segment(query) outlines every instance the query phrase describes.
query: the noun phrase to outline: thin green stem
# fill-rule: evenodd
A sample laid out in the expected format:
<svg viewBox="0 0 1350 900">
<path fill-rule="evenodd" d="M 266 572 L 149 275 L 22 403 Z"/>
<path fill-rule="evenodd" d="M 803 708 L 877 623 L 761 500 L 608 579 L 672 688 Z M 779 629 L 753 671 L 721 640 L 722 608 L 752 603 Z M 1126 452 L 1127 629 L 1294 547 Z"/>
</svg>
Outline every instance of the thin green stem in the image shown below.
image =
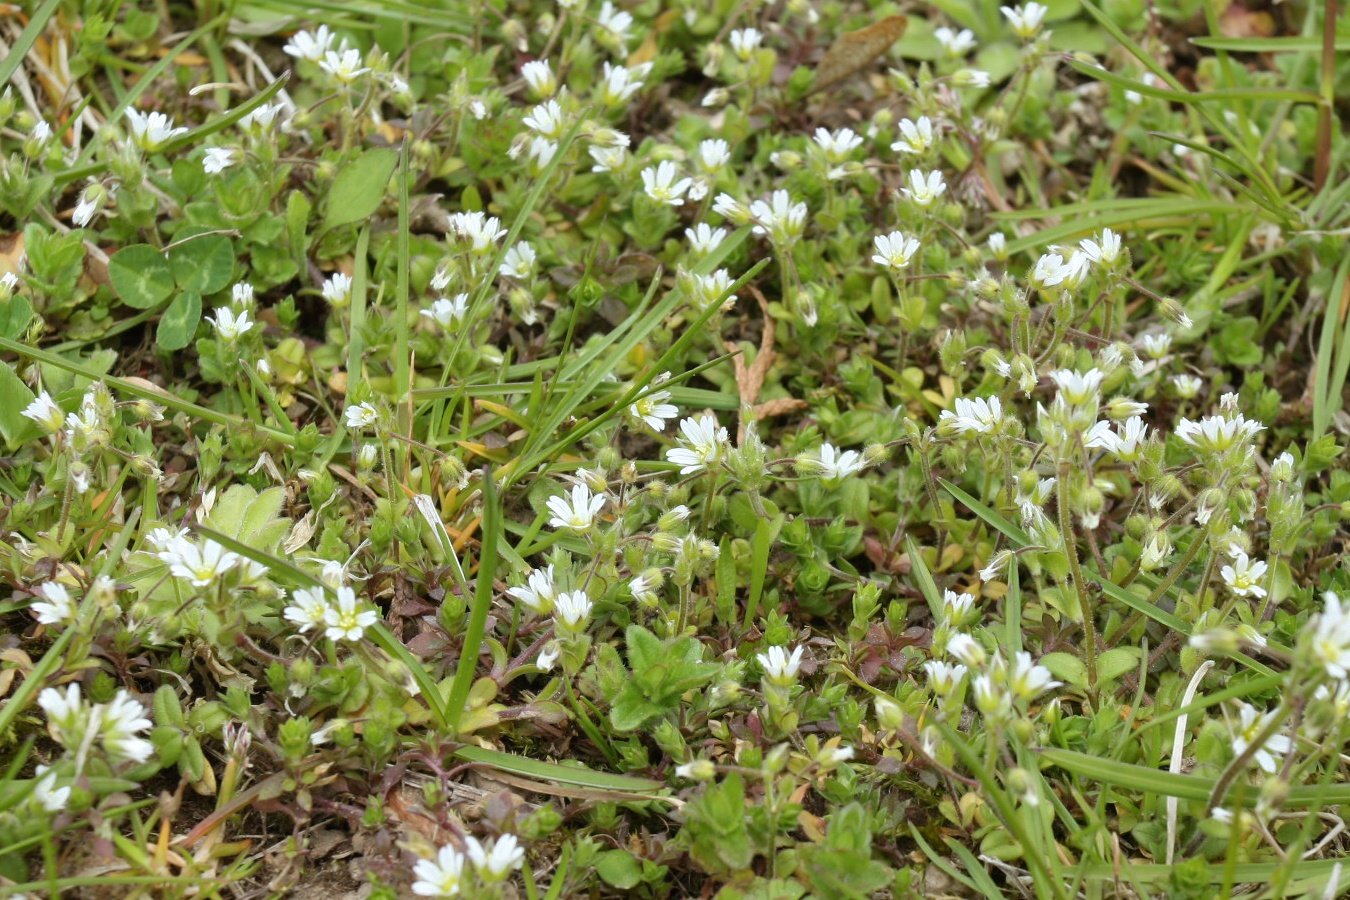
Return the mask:
<svg viewBox="0 0 1350 900">
<path fill-rule="evenodd" d="M 1060 528 L 1064 542 L 1065 552 L 1070 564 L 1071 575 L 1078 598 L 1083 622 L 1085 643 L 1084 660 L 1087 668 L 1088 690 L 1095 706 L 1097 679 L 1097 644 L 1094 616 L 1078 556 L 1075 534 L 1069 509 L 1067 483 L 1071 472 L 1070 460 L 1066 457 L 1060 460 L 1057 481 L 1057 504 Z"/>
</svg>

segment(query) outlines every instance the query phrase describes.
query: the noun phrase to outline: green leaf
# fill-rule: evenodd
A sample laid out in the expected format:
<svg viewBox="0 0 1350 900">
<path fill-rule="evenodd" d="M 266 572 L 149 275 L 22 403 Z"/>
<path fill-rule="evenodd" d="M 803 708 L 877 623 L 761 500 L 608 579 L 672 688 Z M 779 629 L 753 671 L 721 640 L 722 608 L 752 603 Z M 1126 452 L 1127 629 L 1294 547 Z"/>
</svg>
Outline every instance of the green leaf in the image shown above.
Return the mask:
<svg viewBox="0 0 1350 900">
<path fill-rule="evenodd" d="M 162 252 L 147 244 L 138 244 L 126 247 L 114 254 L 109 260 L 108 269 L 109 278 L 123 304 L 140 309 L 147 309 L 157 306 L 168 299 L 174 288 L 175 281 L 172 269 Z"/>
<path fill-rule="evenodd" d="M 1079 657 L 1063 652 L 1054 652 L 1040 658 L 1039 663 L 1051 672 L 1057 678 L 1066 683 L 1081 688 L 1087 688 L 1087 669 L 1085 664 Z"/>
<path fill-rule="evenodd" d="M 1118 647 L 1106 651 L 1097 658 L 1097 673 L 1100 681 L 1109 681 L 1137 668 L 1142 654 L 1141 648 L 1136 647 Z"/>
<path fill-rule="evenodd" d="M 214 293 L 226 287 L 232 278 L 235 260 L 233 245 L 229 238 L 221 234 L 204 234 L 200 236 L 179 237 L 179 241 L 167 253 L 175 280 L 180 289 L 202 295 Z"/>
<path fill-rule="evenodd" d="M 328 193 L 328 204 L 324 226 L 325 230 L 341 225 L 366 219 L 374 213 L 383 199 L 398 158 L 397 152 L 387 147 L 366 151 L 338 173 Z"/>
<path fill-rule="evenodd" d="M 174 351 L 183 349 L 191 342 L 201 318 L 202 305 L 200 294 L 185 290 L 178 295 L 162 314 L 156 330 L 156 342 L 161 349 Z"/>
<path fill-rule="evenodd" d="M 594 864 L 596 871 L 605 882 L 616 888 L 626 890 L 634 887 L 642 881 L 642 868 L 639 862 L 627 851 L 615 849 L 601 853 Z"/>
<path fill-rule="evenodd" d="M 22 410 L 34 400 L 34 394 L 18 376 L 11 364 L 5 363 L 0 366 L 0 435 L 9 447 L 13 448 L 38 434 L 37 424 L 22 415 Z"/>
<path fill-rule="evenodd" d="M 636 672 L 644 671 L 662 662 L 665 657 L 665 648 L 660 639 L 643 627 L 635 624 L 629 626 L 625 632 L 625 637 L 630 666 Z"/>
<path fill-rule="evenodd" d="M 33 318 L 34 312 L 31 302 L 24 296 L 15 294 L 7 301 L 0 303 L 0 336 L 12 339 L 20 338 Z"/>
<path fill-rule="evenodd" d="M 1185 800 L 1208 801 L 1215 785 L 1215 779 L 1196 775 L 1183 775 L 1139 765 L 1129 764 L 1081 752 L 1053 748 L 1036 751 L 1047 761 L 1074 774 L 1089 778 L 1100 783 L 1154 795 L 1172 796 Z M 1295 785 L 1289 789 L 1286 805 L 1290 807 L 1333 806 L 1350 802 L 1350 783 L 1324 785 Z M 1259 792 L 1236 783 L 1229 794 L 1220 800 L 1221 804 L 1240 802 L 1251 808 L 1260 800 Z"/>
<path fill-rule="evenodd" d="M 644 795 L 649 799 L 663 799 L 656 792 L 665 790 L 665 783 L 655 780 L 595 771 L 580 765 L 566 766 L 466 744 L 455 751 L 454 756 L 465 761 L 484 764 L 506 772 L 547 782 L 577 786 L 591 789 Z"/>
</svg>

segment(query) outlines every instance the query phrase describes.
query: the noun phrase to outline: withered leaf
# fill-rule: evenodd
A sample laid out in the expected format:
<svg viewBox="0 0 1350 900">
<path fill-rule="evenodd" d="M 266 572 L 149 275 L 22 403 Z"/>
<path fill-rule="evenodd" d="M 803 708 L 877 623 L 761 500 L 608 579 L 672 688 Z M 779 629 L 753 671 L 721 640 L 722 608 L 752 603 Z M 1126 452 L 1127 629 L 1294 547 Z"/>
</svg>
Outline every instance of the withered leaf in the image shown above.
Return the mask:
<svg viewBox="0 0 1350 900">
<path fill-rule="evenodd" d="M 812 93 L 825 89 L 857 73 L 886 51 L 904 34 L 908 19 L 902 15 L 892 15 L 874 24 L 840 36 L 831 46 L 816 67 L 816 78 Z"/>
</svg>

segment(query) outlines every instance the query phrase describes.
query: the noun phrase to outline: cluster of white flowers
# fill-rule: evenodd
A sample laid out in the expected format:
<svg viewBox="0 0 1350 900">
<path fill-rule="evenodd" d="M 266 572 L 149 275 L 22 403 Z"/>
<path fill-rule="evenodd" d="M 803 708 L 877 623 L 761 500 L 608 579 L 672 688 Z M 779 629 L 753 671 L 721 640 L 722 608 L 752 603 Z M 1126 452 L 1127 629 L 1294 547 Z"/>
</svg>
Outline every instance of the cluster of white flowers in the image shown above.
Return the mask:
<svg viewBox="0 0 1350 900">
<path fill-rule="evenodd" d="M 188 581 L 192 586 L 202 588 L 211 586 L 232 570 L 249 562 L 238 554 L 209 539 L 204 539 L 199 543 L 192 541 L 184 532 L 174 533 L 162 528 L 152 532 L 148 537 L 149 542 L 158 548 L 157 557 L 169 566 L 171 575 Z"/>
<path fill-rule="evenodd" d="M 91 704 L 82 699 L 80 685 L 71 683 L 63 692 L 55 688 L 46 688 L 39 694 L 38 703 L 48 718 L 50 736 L 64 747 L 77 753 L 77 769 L 82 769 L 88 751 L 96 742 L 101 745 L 109 761 L 115 764 L 126 762 L 142 763 L 154 752 L 154 746 L 139 735 L 154 724 L 145 716 L 145 707 L 124 690 L 119 690 L 109 703 Z"/>
<path fill-rule="evenodd" d="M 339 585 L 331 593 L 318 586 L 293 590 L 290 595 L 291 603 L 283 609 L 284 618 L 297 626 L 302 634 L 321 627 L 329 640 L 353 642 L 361 640 L 365 631 L 378 621 L 378 611 L 357 598 L 354 589 L 346 585 Z"/>
<path fill-rule="evenodd" d="M 1010 662 L 999 652 L 991 654 L 970 634 L 959 632 L 950 636 L 945 648 L 947 654 L 957 660 L 960 665 L 933 665 L 925 669 L 931 678 L 936 677 L 935 693 L 939 696 L 949 695 L 968 672 L 976 673 L 970 682 L 975 708 L 993 723 L 1005 723 L 1012 717 L 1019 703 L 1026 703 L 1061 685 L 1044 666 L 1033 662 L 1031 655 L 1024 651 L 1015 652 Z"/>
<path fill-rule="evenodd" d="M 524 862 L 524 851 L 514 834 L 502 834 L 487 847 L 470 835 L 465 838 L 463 852 L 452 845 L 441 847 L 434 859 L 424 859 L 417 862 L 414 868 L 415 881 L 412 887 L 413 893 L 419 896 L 442 898 L 458 896 L 465 888 L 469 865 L 483 884 L 489 886 L 503 882 Z"/>
</svg>

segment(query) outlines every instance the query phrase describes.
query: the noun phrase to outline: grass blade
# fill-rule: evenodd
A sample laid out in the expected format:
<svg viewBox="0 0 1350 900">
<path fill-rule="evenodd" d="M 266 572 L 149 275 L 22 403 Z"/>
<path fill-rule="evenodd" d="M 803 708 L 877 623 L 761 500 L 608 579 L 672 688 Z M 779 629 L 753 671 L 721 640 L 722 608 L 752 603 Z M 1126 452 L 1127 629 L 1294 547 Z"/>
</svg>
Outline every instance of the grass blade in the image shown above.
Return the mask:
<svg viewBox="0 0 1350 900">
<path fill-rule="evenodd" d="M 487 620 L 494 594 L 494 576 L 499 557 L 498 546 L 502 539 L 501 510 L 493 473 L 489 467 L 481 478 L 483 497 L 483 512 L 478 567 L 469 620 L 451 688 L 446 703 L 446 721 L 449 731 L 453 733 L 457 731 L 476 672 Z"/>
</svg>

